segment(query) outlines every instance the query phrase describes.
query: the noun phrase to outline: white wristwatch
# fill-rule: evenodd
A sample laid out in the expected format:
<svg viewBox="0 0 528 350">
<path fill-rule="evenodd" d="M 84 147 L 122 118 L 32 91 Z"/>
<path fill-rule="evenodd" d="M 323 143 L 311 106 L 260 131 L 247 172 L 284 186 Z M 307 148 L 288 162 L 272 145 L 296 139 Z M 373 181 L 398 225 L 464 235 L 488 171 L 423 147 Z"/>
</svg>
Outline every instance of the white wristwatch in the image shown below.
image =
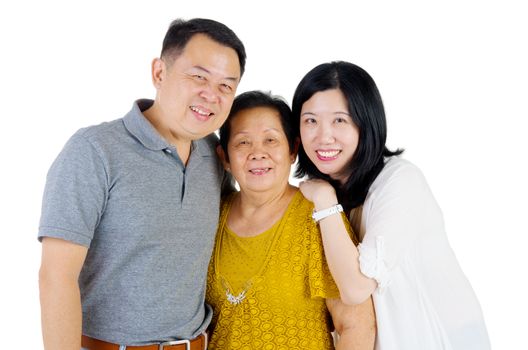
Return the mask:
<svg viewBox="0 0 528 350">
<path fill-rule="evenodd" d="M 327 217 L 344 211 L 340 204 L 337 204 L 333 206 L 326 209 L 321 210 L 317 211 L 313 210 L 312 217 L 315 222 L 318 222 L 323 219 Z"/>
</svg>

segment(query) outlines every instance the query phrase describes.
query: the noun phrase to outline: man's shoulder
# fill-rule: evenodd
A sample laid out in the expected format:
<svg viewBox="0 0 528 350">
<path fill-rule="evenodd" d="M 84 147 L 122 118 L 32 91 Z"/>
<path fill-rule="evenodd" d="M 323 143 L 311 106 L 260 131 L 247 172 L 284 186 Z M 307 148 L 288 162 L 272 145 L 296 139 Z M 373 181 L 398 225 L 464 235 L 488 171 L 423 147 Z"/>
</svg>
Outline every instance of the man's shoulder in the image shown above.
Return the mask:
<svg viewBox="0 0 528 350">
<path fill-rule="evenodd" d="M 216 148 L 218 144 L 219 146 L 219 139 L 217 135 L 213 133 L 208 135 L 201 139 L 194 141 L 198 147 L 199 149 L 199 153 L 204 156 L 216 156 Z"/>
<path fill-rule="evenodd" d="M 214 133 L 212 133 L 203 138 L 202 140 L 207 146 L 213 148 L 214 150 L 219 143 L 219 139 L 218 136 Z"/>
<path fill-rule="evenodd" d="M 100 122 L 99 124 L 95 124 L 80 128 L 74 135 L 74 137 L 80 137 L 93 142 L 112 143 L 113 140 L 116 140 L 116 136 L 121 135 L 127 135 L 128 133 L 125 124 L 125 119 L 130 119 L 136 115 L 141 113 L 140 105 L 143 106 L 148 106 L 152 101 L 145 99 L 139 99 L 134 102 L 131 110 L 129 111 L 123 116 L 119 118 L 107 121 Z"/>
<path fill-rule="evenodd" d="M 87 126 L 79 129 L 75 134 L 83 137 L 88 140 L 96 140 L 101 139 L 103 140 L 111 134 L 122 132 L 124 130 L 123 125 L 123 118 L 119 118 L 111 121 L 106 121 L 99 124 Z"/>
</svg>

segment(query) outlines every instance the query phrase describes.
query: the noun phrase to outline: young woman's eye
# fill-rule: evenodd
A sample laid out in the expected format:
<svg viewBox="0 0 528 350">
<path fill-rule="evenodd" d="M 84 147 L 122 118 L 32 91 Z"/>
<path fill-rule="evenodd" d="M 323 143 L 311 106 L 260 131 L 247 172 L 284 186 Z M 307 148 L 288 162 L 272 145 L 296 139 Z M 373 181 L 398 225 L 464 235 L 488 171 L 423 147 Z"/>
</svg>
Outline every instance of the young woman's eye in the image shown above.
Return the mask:
<svg viewBox="0 0 528 350">
<path fill-rule="evenodd" d="M 335 122 L 338 123 L 346 123 L 347 121 L 347 119 L 345 118 L 340 117 L 336 118 Z"/>
<path fill-rule="evenodd" d="M 304 121 L 304 123 L 309 124 L 316 124 L 316 120 L 313 118 L 305 118 Z"/>
</svg>

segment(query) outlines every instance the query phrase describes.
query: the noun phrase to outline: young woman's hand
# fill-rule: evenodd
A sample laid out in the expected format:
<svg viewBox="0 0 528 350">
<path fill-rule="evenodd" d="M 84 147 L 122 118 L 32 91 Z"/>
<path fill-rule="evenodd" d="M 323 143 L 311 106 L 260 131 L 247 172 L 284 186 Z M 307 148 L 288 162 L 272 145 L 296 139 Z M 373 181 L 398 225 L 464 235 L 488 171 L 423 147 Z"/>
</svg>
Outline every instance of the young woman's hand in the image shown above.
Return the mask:
<svg viewBox="0 0 528 350">
<path fill-rule="evenodd" d="M 305 198 L 314 203 L 315 210 L 320 210 L 325 209 L 334 205 L 338 204 L 337 199 L 336 193 L 333 187 L 327 182 L 323 180 L 317 179 L 310 179 L 312 180 L 301 181 L 299 184 L 300 191 L 301 191 Z"/>
</svg>

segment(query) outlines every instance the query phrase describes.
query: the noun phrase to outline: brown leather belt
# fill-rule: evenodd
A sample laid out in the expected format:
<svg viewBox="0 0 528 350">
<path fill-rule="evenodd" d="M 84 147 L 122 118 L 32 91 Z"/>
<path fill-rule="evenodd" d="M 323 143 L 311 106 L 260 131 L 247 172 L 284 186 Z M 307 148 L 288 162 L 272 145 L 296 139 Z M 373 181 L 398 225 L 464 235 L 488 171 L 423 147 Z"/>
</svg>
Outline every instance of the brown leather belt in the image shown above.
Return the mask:
<svg viewBox="0 0 528 350">
<path fill-rule="evenodd" d="M 207 337 L 206 333 L 202 333 L 197 337 L 191 340 L 185 340 L 169 341 L 157 344 L 138 346 L 125 346 L 126 350 L 207 350 Z M 84 335 L 82 337 L 82 347 L 91 350 L 121 350 L 120 345 L 88 337 Z"/>
</svg>

